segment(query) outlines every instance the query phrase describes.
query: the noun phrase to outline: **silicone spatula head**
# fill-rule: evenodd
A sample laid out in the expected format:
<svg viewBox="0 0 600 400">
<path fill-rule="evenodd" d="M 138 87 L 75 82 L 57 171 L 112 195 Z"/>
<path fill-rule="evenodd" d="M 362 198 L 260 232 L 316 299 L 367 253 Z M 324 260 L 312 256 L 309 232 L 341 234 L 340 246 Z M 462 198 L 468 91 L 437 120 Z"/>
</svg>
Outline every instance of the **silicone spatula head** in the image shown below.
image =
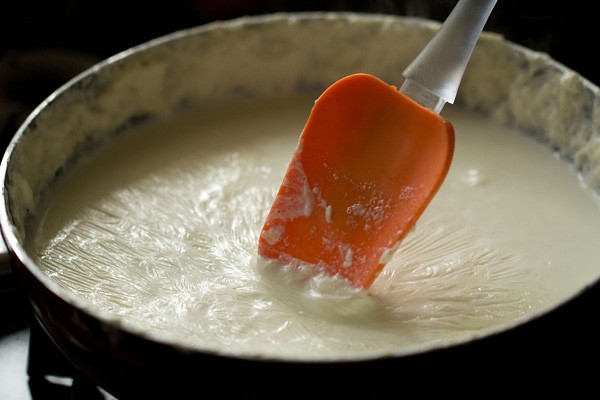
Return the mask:
<svg viewBox="0 0 600 400">
<path fill-rule="evenodd" d="M 417 80 L 419 73 L 409 75 L 400 91 L 370 74 L 354 74 L 339 80 L 322 93 L 316 101 L 260 234 L 258 250 L 260 256 L 293 265 L 312 265 L 329 274 L 342 276 L 357 287 L 368 288 L 403 239 L 412 228 L 444 181 L 450 166 L 454 149 L 454 131 L 452 125 L 438 114 L 445 102 L 450 100 L 424 87 L 428 83 Z M 461 0 L 459 4 L 476 3 L 480 0 Z M 483 24 L 475 28 L 478 36 Z"/>
<path fill-rule="evenodd" d="M 348 279 L 356 286 L 368 287 L 385 262 L 385 256 L 410 230 L 442 182 L 449 167 L 453 151 L 454 139 L 452 127 L 446 120 L 403 95 L 391 86 L 371 75 L 357 74 L 344 78 L 328 88 L 316 101 L 284 178 L 265 223 L 259 241 L 259 255 L 289 264 L 312 264 L 332 275 L 338 274 Z"/>
</svg>

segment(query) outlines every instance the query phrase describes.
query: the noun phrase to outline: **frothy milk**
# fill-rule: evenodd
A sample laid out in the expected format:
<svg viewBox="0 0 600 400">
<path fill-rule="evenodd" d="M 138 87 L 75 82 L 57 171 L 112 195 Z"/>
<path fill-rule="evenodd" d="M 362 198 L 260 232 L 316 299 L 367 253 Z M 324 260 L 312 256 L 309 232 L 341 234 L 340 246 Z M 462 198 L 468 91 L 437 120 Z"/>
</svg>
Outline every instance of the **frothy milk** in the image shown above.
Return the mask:
<svg viewBox="0 0 600 400">
<path fill-rule="evenodd" d="M 428 348 L 457 343 L 514 325 L 569 298 L 600 275 L 596 261 L 600 258 L 600 211 L 598 201 L 565 163 L 557 159 L 547 148 L 520 133 L 454 107 L 443 111 L 456 130 L 456 150 L 451 170 L 440 191 L 368 292 L 352 289 L 340 279 L 314 275 L 312 270 L 281 268 L 256 259 L 258 236 L 316 96 L 223 105 L 140 127 L 67 176 L 48 200 L 47 210 L 30 245 L 47 274 L 64 287 L 88 300 L 94 308 L 126 327 L 191 347 L 233 354 L 304 359 L 336 359 L 369 357 L 384 354 L 407 354 Z"/>
</svg>

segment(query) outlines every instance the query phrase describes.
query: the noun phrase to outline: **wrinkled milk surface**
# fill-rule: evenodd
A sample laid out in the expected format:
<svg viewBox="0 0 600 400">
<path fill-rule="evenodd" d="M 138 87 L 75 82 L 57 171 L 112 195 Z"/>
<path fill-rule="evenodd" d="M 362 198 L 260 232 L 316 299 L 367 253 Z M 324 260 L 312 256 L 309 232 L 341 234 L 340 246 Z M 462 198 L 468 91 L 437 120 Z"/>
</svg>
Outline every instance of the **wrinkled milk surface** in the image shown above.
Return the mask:
<svg viewBox="0 0 600 400">
<path fill-rule="evenodd" d="M 432 203 L 368 292 L 352 290 L 342 280 L 312 275 L 312 270 L 277 268 L 257 259 L 256 248 L 261 226 L 275 195 L 315 97 L 220 106 L 141 128 L 68 177 L 55 191 L 32 245 L 46 273 L 67 289 L 86 298 L 96 308 L 127 327 L 190 346 L 238 354 L 315 359 L 359 357 L 390 353 L 403 354 L 459 342 L 513 324 L 567 299 L 600 274 L 594 260 L 600 259 L 600 249 L 595 242 L 600 235 L 600 215 L 597 201 L 565 164 L 555 158 L 546 148 L 513 131 L 449 106 L 444 112 L 457 131 L 456 153 L 449 175 Z"/>
</svg>

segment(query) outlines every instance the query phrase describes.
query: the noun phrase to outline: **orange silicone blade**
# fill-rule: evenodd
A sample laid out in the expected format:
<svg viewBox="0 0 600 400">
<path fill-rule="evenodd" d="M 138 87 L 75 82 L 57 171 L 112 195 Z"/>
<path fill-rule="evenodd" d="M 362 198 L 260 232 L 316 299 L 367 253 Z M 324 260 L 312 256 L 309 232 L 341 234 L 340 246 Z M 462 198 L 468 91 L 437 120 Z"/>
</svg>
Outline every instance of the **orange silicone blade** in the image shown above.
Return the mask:
<svg viewBox="0 0 600 400">
<path fill-rule="evenodd" d="M 331 275 L 340 274 L 357 287 L 369 287 L 384 264 L 382 257 L 404 238 L 423 212 L 442 183 L 450 166 L 454 148 L 454 131 L 451 124 L 433 111 L 423 107 L 381 80 L 369 74 L 355 74 L 339 80 L 327 89 L 315 103 L 279 190 L 261 232 L 258 249 L 261 256 L 287 263 L 314 264 Z"/>
</svg>

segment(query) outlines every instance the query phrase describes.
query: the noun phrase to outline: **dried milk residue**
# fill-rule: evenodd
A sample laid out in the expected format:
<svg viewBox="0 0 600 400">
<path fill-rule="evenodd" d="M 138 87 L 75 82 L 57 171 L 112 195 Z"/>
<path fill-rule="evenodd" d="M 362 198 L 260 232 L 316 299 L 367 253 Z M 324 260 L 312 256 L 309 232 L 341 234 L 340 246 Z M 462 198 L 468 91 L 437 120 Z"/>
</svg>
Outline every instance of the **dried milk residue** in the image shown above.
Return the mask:
<svg viewBox="0 0 600 400">
<path fill-rule="evenodd" d="M 286 189 L 277 198 L 282 202 L 274 205 L 276 210 L 278 219 L 292 219 L 303 216 L 308 216 L 312 214 L 314 206 L 314 197 L 302 165 L 303 164 L 295 156 L 290 164 L 289 171 L 284 180 L 283 185 Z"/>
<path fill-rule="evenodd" d="M 301 217 L 306 217 L 312 214 L 315 202 L 313 191 L 310 187 L 303 167 L 298 157 L 298 153 L 295 153 L 281 187 L 279 194 L 272 206 L 271 212 L 273 218 L 274 224 L 261 232 L 260 237 L 264 239 L 269 245 L 273 245 L 280 241 L 285 231 L 285 226 L 277 222 L 281 221 L 290 220 Z"/>
</svg>

